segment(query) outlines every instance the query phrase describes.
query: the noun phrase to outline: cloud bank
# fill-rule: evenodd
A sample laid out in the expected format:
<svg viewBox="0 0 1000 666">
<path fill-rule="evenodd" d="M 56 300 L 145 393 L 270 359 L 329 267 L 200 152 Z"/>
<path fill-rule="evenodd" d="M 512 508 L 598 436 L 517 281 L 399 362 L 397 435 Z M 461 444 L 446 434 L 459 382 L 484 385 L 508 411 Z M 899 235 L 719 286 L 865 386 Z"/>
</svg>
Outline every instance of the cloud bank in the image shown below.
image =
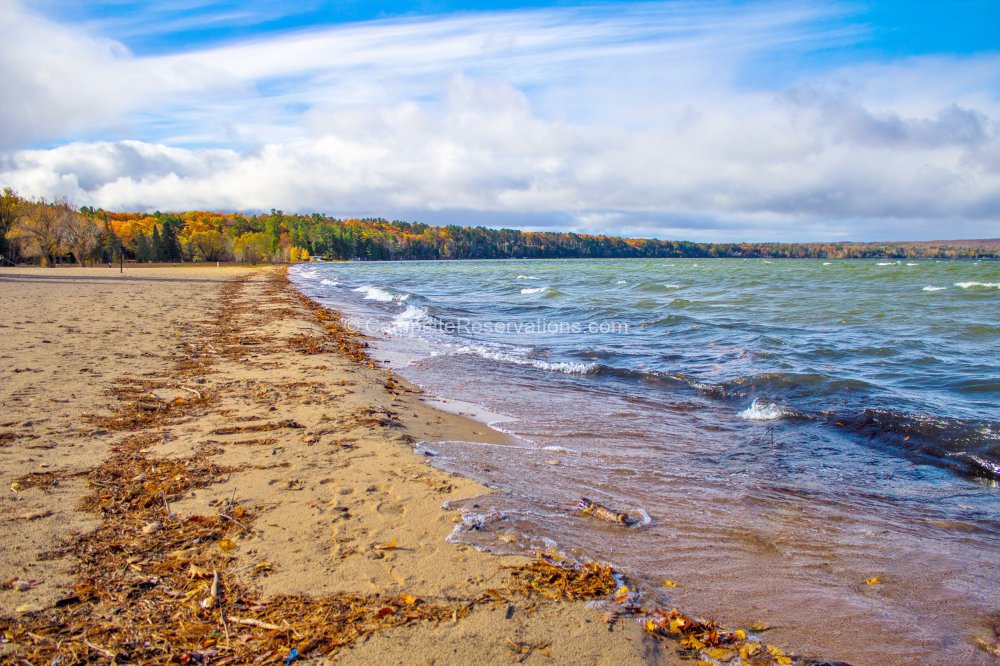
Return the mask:
<svg viewBox="0 0 1000 666">
<path fill-rule="evenodd" d="M 138 58 L 118 42 L 58 24 L 9 0 L 0 25 L 10 39 L 0 47 L 0 74 L 16 94 L 0 100 L 0 183 L 28 193 L 113 209 L 194 209 L 317 211 L 420 219 L 426 222 L 483 223 L 712 240 L 983 237 L 1000 235 L 1000 56 L 929 57 L 793 71 L 777 65 L 864 39 L 839 10 L 804 4 L 750 5 L 644 4 L 615 8 L 577 8 L 370 22 L 273 36 L 201 50 Z"/>
</svg>

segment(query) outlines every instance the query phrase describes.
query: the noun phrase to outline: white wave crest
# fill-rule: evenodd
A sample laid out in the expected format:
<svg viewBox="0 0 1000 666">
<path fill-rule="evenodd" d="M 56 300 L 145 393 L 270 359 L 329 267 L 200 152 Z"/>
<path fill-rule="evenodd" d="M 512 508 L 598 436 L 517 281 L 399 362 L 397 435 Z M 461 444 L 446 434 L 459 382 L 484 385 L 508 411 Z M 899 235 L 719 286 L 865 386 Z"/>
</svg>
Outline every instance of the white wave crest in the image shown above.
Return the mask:
<svg viewBox="0 0 1000 666">
<path fill-rule="evenodd" d="M 959 282 L 954 285 L 963 289 L 978 288 L 991 288 L 1000 289 L 1000 283 L 969 282 Z"/>
<path fill-rule="evenodd" d="M 521 294 L 534 294 L 544 292 L 549 288 L 547 287 L 541 287 L 537 288 L 525 288 L 521 289 Z"/>
<path fill-rule="evenodd" d="M 403 312 L 394 317 L 387 330 L 391 333 L 396 334 L 410 334 L 417 333 L 425 327 L 433 322 L 433 320 L 426 309 L 418 306 L 409 305 Z"/>
<path fill-rule="evenodd" d="M 579 453 L 577 450 L 557 445 L 549 445 L 542 447 L 542 450 L 548 451 L 570 453 Z"/>
<path fill-rule="evenodd" d="M 364 300 L 373 300 L 381 302 L 405 301 L 409 296 L 408 294 L 402 295 L 394 295 L 378 287 L 367 285 L 353 289 L 354 292 L 365 293 Z"/>
<path fill-rule="evenodd" d="M 536 359 L 530 359 L 515 353 L 509 352 L 498 348 L 479 345 L 466 345 L 456 349 L 457 354 L 471 354 L 499 362 L 517 365 L 534 367 L 543 370 L 561 372 L 567 374 L 586 374 L 598 368 L 596 363 L 568 362 L 552 362 Z"/>
<path fill-rule="evenodd" d="M 518 275 L 516 279 L 521 280 L 540 280 L 541 278 L 533 276 L 525 275 Z"/>
<path fill-rule="evenodd" d="M 323 285 L 330 286 L 336 286 L 340 284 L 339 282 L 332 280 L 327 279 L 324 279 L 319 282 Z"/>
<path fill-rule="evenodd" d="M 762 421 L 779 419 L 787 414 L 779 405 L 765 400 L 758 399 L 754 399 L 749 407 L 739 412 L 739 416 L 745 419 Z"/>
<path fill-rule="evenodd" d="M 948 289 L 945 287 L 928 285 L 923 287 L 921 291 L 934 292 Z"/>
</svg>

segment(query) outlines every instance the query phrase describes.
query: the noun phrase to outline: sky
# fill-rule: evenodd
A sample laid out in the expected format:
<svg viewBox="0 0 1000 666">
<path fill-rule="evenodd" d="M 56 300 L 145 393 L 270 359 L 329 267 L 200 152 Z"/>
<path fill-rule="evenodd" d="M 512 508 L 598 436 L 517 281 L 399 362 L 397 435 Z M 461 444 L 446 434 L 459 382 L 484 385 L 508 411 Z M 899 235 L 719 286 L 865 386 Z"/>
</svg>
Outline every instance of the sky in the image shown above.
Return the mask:
<svg viewBox="0 0 1000 666">
<path fill-rule="evenodd" d="M 703 241 L 878 241 L 1000 237 L 1000 3 L 985 1 L 926 2 L 680 1 L 589 2 L 550 0 L 240 1 L 232 0 L 0 0 L 0 183 L 25 195 L 117 210 L 282 211 Z"/>
</svg>

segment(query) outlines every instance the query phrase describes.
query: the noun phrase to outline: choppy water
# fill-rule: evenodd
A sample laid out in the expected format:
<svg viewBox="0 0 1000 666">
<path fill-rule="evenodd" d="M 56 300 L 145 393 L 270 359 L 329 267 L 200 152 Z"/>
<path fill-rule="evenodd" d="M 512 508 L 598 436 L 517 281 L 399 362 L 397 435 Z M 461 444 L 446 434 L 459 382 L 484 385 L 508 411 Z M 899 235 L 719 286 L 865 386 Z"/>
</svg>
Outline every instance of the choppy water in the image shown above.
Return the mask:
<svg viewBox="0 0 1000 666">
<path fill-rule="evenodd" d="M 379 341 L 379 352 L 404 375 L 442 397 L 468 401 L 513 418 L 499 426 L 523 438 L 520 447 L 485 446 L 459 442 L 436 445 L 434 463 L 493 485 L 499 492 L 465 503 L 468 521 L 455 537 L 497 552 L 553 547 L 577 557 L 610 560 L 644 583 L 649 602 L 668 603 L 736 625 L 762 621 L 775 626 L 768 638 L 813 653 L 863 664 L 991 663 L 971 642 L 1000 607 L 1000 490 L 1000 263 L 677 259 L 323 264 L 293 268 L 293 279 L 305 292 L 346 313 Z M 602 524 L 572 511 L 581 495 L 630 512 L 646 524 L 629 530 Z M 658 586 L 663 577 L 678 582 L 677 589 Z M 868 587 L 863 581 L 877 574 L 884 583 Z"/>
</svg>

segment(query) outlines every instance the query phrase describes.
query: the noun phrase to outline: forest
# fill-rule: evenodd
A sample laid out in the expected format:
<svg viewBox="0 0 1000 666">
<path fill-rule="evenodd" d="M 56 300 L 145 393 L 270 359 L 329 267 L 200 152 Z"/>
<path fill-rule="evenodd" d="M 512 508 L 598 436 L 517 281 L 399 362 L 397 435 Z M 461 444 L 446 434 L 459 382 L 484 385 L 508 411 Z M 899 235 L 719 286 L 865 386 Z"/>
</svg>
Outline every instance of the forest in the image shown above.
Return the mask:
<svg viewBox="0 0 1000 666">
<path fill-rule="evenodd" d="M 1000 258 L 1000 239 L 958 241 L 779 243 L 698 243 L 686 241 L 459 226 L 432 226 L 420 223 L 377 219 L 339 219 L 320 214 L 286 214 L 279 210 L 257 215 L 199 211 L 172 213 L 113 212 L 86 206 L 75 210 L 65 203 L 24 198 L 7 187 L 0 196 L 0 264 L 36 263 L 42 265 L 132 262 L 207 262 L 285 263 L 320 258 L 327 260 L 416 260 L 546 258 L 670 258 L 674 257 L 801 258 L 901 258 Z"/>
</svg>

